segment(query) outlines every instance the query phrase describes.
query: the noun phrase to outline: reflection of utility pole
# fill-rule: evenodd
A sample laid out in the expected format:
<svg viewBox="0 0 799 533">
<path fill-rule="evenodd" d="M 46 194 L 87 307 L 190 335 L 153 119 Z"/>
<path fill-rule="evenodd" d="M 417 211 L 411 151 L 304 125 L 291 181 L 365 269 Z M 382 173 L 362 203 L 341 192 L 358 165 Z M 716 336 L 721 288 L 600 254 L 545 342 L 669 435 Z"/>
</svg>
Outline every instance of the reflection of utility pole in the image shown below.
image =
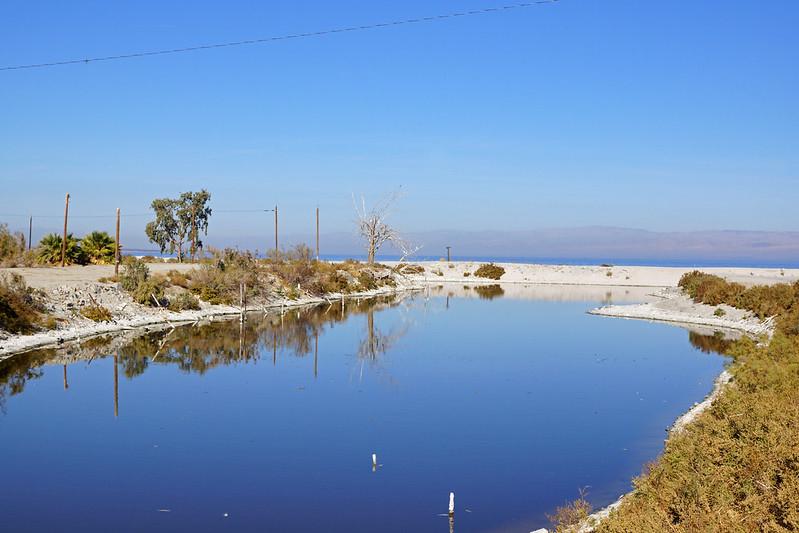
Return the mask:
<svg viewBox="0 0 799 533">
<path fill-rule="evenodd" d="M 113 358 L 114 360 L 114 416 L 118 418 L 118 354 L 114 354 Z"/>
<path fill-rule="evenodd" d="M 316 378 L 318 374 L 318 331 L 315 331 L 314 335 L 315 337 L 314 361 L 314 378 Z"/>
<path fill-rule="evenodd" d="M 69 387 L 67 379 L 67 366 L 65 363 L 63 366 L 63 382 L 64 390 L 67 390 Z"/>
<path fill-rule="evenodd" d="M 277 341 L 276 336 L 276 332 L 273 328 L 273 366 L 277 365 L 276 364 L 276 345 Z"/>
</svg>

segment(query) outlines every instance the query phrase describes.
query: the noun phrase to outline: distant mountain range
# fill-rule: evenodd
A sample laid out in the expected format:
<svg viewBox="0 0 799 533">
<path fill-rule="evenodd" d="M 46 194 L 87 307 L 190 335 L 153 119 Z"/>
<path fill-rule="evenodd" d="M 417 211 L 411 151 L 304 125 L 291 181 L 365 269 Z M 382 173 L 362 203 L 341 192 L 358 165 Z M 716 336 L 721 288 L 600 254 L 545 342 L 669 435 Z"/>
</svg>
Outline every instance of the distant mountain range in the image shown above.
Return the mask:
<svg viewBox="0 0 799 533">
<path fill-rule="evenodd" d="M 658 232 L 614 227 L 584 227 L 532 230 L 526 231 L 476 231 L 440 230 L 407 234 L 408 239 L 423 246 L 418 255 L 429 257 L 442 257 L 446 255 L 446 246 L 451 246 L 452 257 L 479 258 L 506 258 L 559 259 L 575 261 L 617 262 L 624 261 L 662 263 L 713 264 L 799 265 L 799 232 L 737 231 Z M 364 253 L 355 234 L 343 233 L 322 234 L 322 253 L 326 255 L 351 255 Z M 285 236 L 285 242 L 313 242 L 312 237 Z M 395 255 L 397 251 L 388 246 L 382 252 L 388 255 Z"/>
</svg>

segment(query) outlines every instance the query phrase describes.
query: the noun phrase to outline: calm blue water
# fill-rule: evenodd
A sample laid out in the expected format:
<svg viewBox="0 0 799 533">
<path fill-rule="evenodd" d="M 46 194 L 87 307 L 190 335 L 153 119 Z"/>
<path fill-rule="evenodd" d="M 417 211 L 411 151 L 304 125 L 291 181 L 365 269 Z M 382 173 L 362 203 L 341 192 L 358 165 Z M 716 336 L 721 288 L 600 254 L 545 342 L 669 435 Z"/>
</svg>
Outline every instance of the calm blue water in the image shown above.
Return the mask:
<svg viewBox="0 0 799 533">
<path fill-rule="evenodd" d="M 528 531 L 547 525 L 546 515 L 588 486 L 589 500 L 601 507 L 629 488 L 631 479 L 661 451 L 666 426 L 709 391 L 725 360 L 709 351 L 719 343 L 672 326 L 585 315 L 598 299 L 555 301 L 513 298 L 489 291 L 481 298 L 464 295 L 415 295 L 400 302 L 349 303 L 343 314 L 340 305 L 276 317 L 252 317 L 242 332 L 237 321 L 149 334 L 126 346 L 89 346 L 71 353 L 41 352 L 0 363 L 0 449 L 5 479 L 0 497 L 3 531 L 450 531 L 446 513 L 449 491 L 456 493 L 455 531 Z M 380 466 L 373 472 L 370 454 L 377 453 Z"/>
</svg>

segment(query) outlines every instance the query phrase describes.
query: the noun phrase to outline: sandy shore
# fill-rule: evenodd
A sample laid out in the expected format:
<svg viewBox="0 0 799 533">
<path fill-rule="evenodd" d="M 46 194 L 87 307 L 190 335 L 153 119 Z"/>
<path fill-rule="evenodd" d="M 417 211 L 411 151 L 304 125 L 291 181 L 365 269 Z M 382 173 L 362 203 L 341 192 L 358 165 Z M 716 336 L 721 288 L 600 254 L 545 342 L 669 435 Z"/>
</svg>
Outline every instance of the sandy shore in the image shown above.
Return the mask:
<svg viewBox="0 0 799 533">
<path fill-rule="evenodd" d="M 675 287 L 683 274 L 697 269 L 709 273 L 719 275 L 729 280 L 749 285 L 799 281 L 799 269 L 759 268 L 696 268 L 674 267 L 622 266 L 587 266 L 496 263 L 507 270 L 498 282 L 520 284 L 593 285 L 600 286 Z M 484 283 L 492 281 L 481 278 L 476 278 L 473 274 L 482 263 L 470 262 L 438 262 L 413 263 L 424 267 L 425 273 L 409 276 L 413 279 L 431 282 Z M 397 263 L 386 262 L 392 266 Z"/>
</svg>

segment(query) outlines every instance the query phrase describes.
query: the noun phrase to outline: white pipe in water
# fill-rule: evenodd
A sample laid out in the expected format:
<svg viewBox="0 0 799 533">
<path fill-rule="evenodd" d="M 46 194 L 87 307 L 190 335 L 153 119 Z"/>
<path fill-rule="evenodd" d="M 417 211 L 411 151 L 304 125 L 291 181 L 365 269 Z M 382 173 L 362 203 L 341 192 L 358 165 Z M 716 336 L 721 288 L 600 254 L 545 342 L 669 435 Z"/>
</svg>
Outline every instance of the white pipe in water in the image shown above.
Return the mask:
<svg viewBox="0 0 799 533">
<path fill-rule="evenodd" d="M 454 515 L 455 505 L 454 500 L 455 502 L 455 497 L 454 492 L 450 492 L 449 503 L 449 515 Z"/>
</svg>

